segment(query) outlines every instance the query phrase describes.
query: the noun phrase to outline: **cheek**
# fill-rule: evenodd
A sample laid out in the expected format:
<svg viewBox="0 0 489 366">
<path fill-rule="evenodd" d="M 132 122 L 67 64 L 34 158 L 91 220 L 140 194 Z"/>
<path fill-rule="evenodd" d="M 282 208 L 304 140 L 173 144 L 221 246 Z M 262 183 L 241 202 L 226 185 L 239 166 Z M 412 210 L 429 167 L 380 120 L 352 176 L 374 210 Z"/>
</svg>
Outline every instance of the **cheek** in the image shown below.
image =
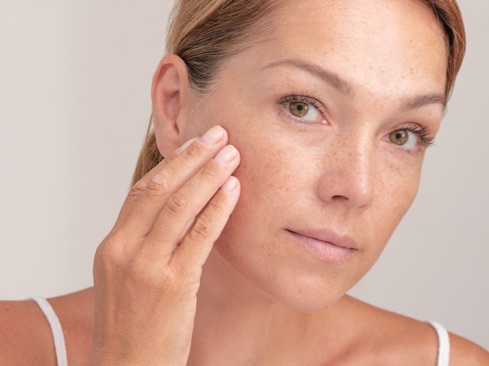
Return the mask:
<svg viewBox="0 0 489 366">
<path fill-rule="evenodd" d="M 377 193 L 376 198 L 376 226 L 379 229 L 379 233 L 386 237 L 385 242 L 389 238 L 413 202 L 416 196 L 418 190 L 420 178 L 421 166 L 401 172 L 399 170 L 393 169 L 384 180 L 382 187 Z"/>
<path fill-rule="evenodd" d="M 265 216 L 271 214 L 276 207 L 273 203 L 287 193 L 288 189 L 293 186 L 290 172 L 293 167 L 287 161 L 287 157 L 284 153 L 284 149 L 276 142 L 271 141 L 267 137 L 242 136 L 234 142 L 241 154 L 241 163 L 234 175 L 240 180 L 242 188 L 240 201 L 244 202 L 248 205 L 255 207 L 250 214 L 254 215 Z"/>
<path fill-rule="evenodd" d="M 393 203 L 398 209 L 398 222 L 400 221 L 410 207 L 414 200 L 418 192 L 419 184 L 420 173 L 414 174 L 408 179 L 406 179 L 404 189 L 400 189 L 400 193 L 394 192 L 392 197 Z"/>
<path fill-rule="evenodd" d="M 215 246 L 218 250 L 228 261 L 241 268 L 240 264 L 264 260 L 264 255 L 267 251 L 266 247 L 270 234 L 264 230 L 274 226 L 272 222 L 279 210 L 276 205 L 278 197 L 283 196 L 280 192 L 279 178 L 281 173 L 280 164 L 280 157 L 273 148 L 264 146 L 256 140 L 252 142 L 241 134 L 231 142 L 240 150 L 241 163 L 233 175 L 240 180 L 241 190 L 239 201 L 218 241 Z M 274 160 L 278 164 L 273 164 Z"/>
<path fill-rule="evenodd" d="M 390 169 L 388 178 L 386 178 L 389 194 L 384 196 L 390 200 L 385 204 L 394 208 L 393 211 L 397 212 L 397 215 L 402 217 L 411 205 L 415 198 L 418 191 L 420 180 L 423 158 L 421 157 L 414 161 L 408 161 Z"/>
<path fill-rule="evenodd" d="M 299 171 L 302 165 L 296 160 L 290 158 L 297 155 L 282 134 L 261 124 L 257 125 L 249 121 L 241 120 L 238 126 L 230 126 L 228 130 L 230 134 L 230 141 L 241 153 L 241 162 L 234 174 L 239 180 L 241 185 L 241 192 L 239 201 L 227 225 L 223 236 L 222 245 L 230 247 L 231 242 L 235 242 L 234 248 L 227 248 L 243 257 L 251 250 L 265 253 L 267 244 L 274 235 L 273 229 L 279 230 L 283 225 L 282 220 L 286 217 L 297 196 L 299 187 L 305 188 L 303 183 L 296 181 L 301 175 Z M 241 251 L 242 247 L 246 247 L 246 252 Z"/>
</svg>

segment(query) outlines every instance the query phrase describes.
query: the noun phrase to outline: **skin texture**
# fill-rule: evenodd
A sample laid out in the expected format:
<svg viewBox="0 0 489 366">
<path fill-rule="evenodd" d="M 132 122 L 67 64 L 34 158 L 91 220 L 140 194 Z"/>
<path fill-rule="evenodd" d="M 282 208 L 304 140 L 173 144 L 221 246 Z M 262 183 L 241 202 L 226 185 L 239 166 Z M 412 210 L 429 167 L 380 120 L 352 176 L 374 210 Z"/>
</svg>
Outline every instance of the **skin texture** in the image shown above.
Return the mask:
<svg viewBox="0 0 489 366">
<path fill-rule="evenodd" d="M 99 365 L 299 365 L 436 365 L 437 338 L 429 325 L 373 307 L 344 295 L 374 263 L 417 193 L 425 147 L 416 133 L 409 133 L 408 144 L 401 146 L 392 142 L 392 132 L 424 129 L 429 139 L 436 135 L 442 118 L 447 52 L 441 29 L 428 8 L 416 1 L 390 0 L 310 1 L 288 3 L 273 18 L 275 32 L 225 63 L 209 93 L 198 98 L 188 85 L 185 63 L 175 55 L 165 56 L 156 72 L 152 92 L 157 145 L 166 159 L 131 190 L 114 228 L 99 247 L 95 261 L 95 288 L 51 300 L 66 333 L 70 364 L 88 364 Z M 0 332 L 0 352 L 13 364 L 54 364 L 54 354 L 46 336 L 47 326 L 33 303 L 3 303 L 0 312 L 9 332 Z M 334 242 L 348 242 L 348 255 L 324 260 L 299 243 L 304 240 L 289 233 L 314 229 L 327 230 Z M 489 362 L 487 351 L 453 334 L 451 365 L 483 365 Z M 215 143 L 196 138 L 217 124 L 224 127 Z M 309 109 L 305 117 L 294 116 L 290 96 L 296 96 Z M 231 145 L 238 149 L 227 164 L 217 157 Z M 18 351 L 25 342 L 35 343 L 36 354 Z M 232 190 L 221 188 L 232 174 L 239 180 Z M 24 325 L 36 321 L 36 331 Z M 175 150 L 191 139 L 184 149 Z M 338 76 L 349 84 L 338 83 Z"/>
<path fill-rule="evenodd" d="M 379 1 L 353 2 L 347 6 L 342 2 L 310 1 L 300 5 L 290 5 L 282 10 L 274 36 L 236 57 L 223 68 L 212 92 L 196 104 L 191 102 L 188 115 L 183 115 L 178 126 L 181 142 L 200 134 L 216 123 L 224 126 L 230 135 L 230 141 L 241 152 L 242 160 L 235 174 L 242 186 L 240 200 L 226 228 L 215 246 L 217 254 L 239 274 L 265 293 L 265 297 L 304 311 L 320 310 L 330 306 L 360 279 L 377 259 L 393 231 L 411 204 L 417 192 L 425 148 L 421 143 L 410 150 L 391 143 L 388 136 L 391 132 L 410 126 L 426 128 L 433 138 L 438 130 L 444 105 L 436 103 L 405 111 L 403 105 L 418 95 L 444 94 L 447 55 L 441 31 L 426 7 L 417 2 Z M 353 239 L 358 249 L 348 261 L 339 265 L 324 263 L 298 247 L 288 234 L 286 230 L 326 229 Z M 305 94 L 320 101 L 322 112 L 310 111 L 313 121 L 296 119 L 279 100 L 285 96 Z M 296 65 L 272 65 L 285 60 L 298 60 L 338 74 L 352 86 L 349 95 L 336 89 L 316 76 Z M 163 128 L 156 136 L 163 151 L 170 133 Z M 307 19 L 307 30 L 298 14 L 319 14 Z M 228 267 L 216 275 L 229 274 Z M 344 27 L 351 22 L 355 27 Z"/>
</svg>

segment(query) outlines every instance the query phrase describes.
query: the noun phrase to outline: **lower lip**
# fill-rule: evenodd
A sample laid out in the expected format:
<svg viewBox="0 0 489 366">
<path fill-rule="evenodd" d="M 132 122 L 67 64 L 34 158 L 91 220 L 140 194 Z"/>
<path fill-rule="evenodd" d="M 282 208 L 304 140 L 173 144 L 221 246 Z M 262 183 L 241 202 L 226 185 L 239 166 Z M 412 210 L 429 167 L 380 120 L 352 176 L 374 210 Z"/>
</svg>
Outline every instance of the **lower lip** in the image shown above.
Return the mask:
<svg viewBox="0 0 489 366">
<path fill-rule="evenodd" d="M 345 262 L 351 258 L 356 251 L 356 249 L 350 248 L 346 248 L 334 245 L 334 244 L 316 239 L 298 234 L 292 231 L 286 230 L 287 233 L 295 239 L 296 243 L 298 243 L 300 247 L 307 250 L 315 256 L 323 261 L 328 262 L 334 264 L 341 264 Z"/>
</svg>

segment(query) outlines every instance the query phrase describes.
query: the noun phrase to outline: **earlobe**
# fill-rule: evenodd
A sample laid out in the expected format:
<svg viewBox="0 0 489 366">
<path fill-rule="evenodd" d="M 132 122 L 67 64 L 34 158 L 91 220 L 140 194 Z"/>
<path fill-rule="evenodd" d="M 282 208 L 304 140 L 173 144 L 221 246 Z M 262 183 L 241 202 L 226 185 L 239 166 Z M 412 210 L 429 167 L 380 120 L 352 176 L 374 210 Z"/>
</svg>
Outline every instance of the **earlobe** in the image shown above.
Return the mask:
<svg viewBox="0 0 489 366">
<path fill-rule="evenodd" d="M 186 104 L 186 99 L 190 97 L 190 90 L 188 84 L 188 79 L 186 66 L 183 60 L 176 55 L 167 55 L 161 61 L 157 69 L 153 78 L 152 91 L 153 117 L 154 129 L 158 148 L 161 154 L 166 157 L 170 157 L 174 151 L 180 144 L 180 128 L 179 124 Z"/>
</svg>

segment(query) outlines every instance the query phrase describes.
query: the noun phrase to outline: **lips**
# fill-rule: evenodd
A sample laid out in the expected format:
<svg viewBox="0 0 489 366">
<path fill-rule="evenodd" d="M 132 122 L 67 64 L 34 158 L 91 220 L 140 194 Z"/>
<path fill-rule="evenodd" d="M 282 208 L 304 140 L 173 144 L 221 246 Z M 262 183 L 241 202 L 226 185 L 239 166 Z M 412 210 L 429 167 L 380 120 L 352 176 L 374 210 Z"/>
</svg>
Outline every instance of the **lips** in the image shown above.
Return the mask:
<svg viewBox="0 0 489 366">
<path fill-rule="evenodd" d="M 351 237 L 339 235 L 330 230 L 316 229 L 286 229 L 286 231 L 293 240 L 298 244 L 301 249 L 305 249 L 316 257 L 323 261 L 335 264 L 340 264 L 345 262 L 353 256 L 358 251 L 358 247 L 356 243 Z"/>
<path fill-rule="evenodd" d="M 331 244 L 335 246 L 347 249 L 353 249 L 357 250 L 358 248 L 357 244 L 351 237 L 339 235 L 330 230 L 318 229 L 306 229 L 304 230 L 300 229 L 296 229 L 292 230 L 288 229 L 286 230 L 290 232 L 304 237 L 313 239 Z"/>
</svg>

